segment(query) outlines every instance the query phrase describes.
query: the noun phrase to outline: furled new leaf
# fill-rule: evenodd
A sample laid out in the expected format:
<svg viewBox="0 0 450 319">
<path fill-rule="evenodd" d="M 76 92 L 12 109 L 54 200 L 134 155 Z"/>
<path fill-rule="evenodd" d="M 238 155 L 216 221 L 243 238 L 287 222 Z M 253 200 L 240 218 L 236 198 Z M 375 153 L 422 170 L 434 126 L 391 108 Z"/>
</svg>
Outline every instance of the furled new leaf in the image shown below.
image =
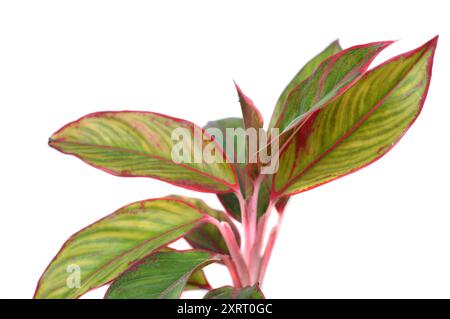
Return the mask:
<svg viewBox="0 0 450 319">
<path fill-rule="evenodd" d="M 179 298 L 188 281 L 197 270 L 217 260 L 213 254 L 203 251 L 164 251 L 152 255 L 139 262 L 126 271 L 111 284 L 104 298 L 111 299 L 174 299 Z"/>
<path fill-rule="evenodd" d="M 245 129 L 251 128 L 258 129 L 263 128 L 264 123 L 263 118 L 261 114 L 254 104 L 252 100 L 243 93 L 239 86 L 235 82 L 235 86 L 237 91 L 242 112 L 243 116 L 244 126 Z"/>
<path fill-rule="evenodd" d="M 366 73 L 363 78 L 337 99 L 308 118 L 280 156 L 280 168 L 273 180 L 273 196 L 289 195 L 305 191 L 355 171 L 373 162 L 388 152 L 399 140 L 419 115 L 425 100 L 430 81 L 433 58 L 437 42 L 436 38 L 417 49 L 396 57 Z"/>
<path fill-rule="evenodd" d="M 179 200 L 165 198 L 142 201 L 125 206 L 114 213 L 96 222 L 70 237 L 47 268 L 41 278 L 36 289 L 35 298 L 77 298 L 92 289 L 103 285 L 114 279 L 126 270 L 129 266 L 160 248 L 183 236 L 196 227 L 207 221 L 209 216 L 188 204 Z M 73 276 L 79 276 L 79 281 Z M 71 275 L 75 270 L 77 273 Z"/>
<path fill-rule="evenodd" d="M 150 177 L 162 180 L 180 186 L 199 191 L 220 193 L 232 191 L 238 188 L 238 182 L 233 166 L 226 161 L 223 151 L 209 136 L 203 135 L 203 130 L 190 122 L 150 112 L 140 112 L 125 111 L 121 112 L 101 112 L 88 115 L 63 127 L 50 138 L 49 145 L 65 153 L 74 155 L 91 165 L 114 175 L 129 177 Z M 210 149 L 216 149 L 217 162 L 211 163 L 206 163 L 203 153 L 209 145 L 215 146 Z"/>
<path fill-rule="evenodd" d="M 251 286 L 243 288 L 235 288 L 231 286 L 224 286 L 220 288 L 214 289 L 208 292 L 204 297 L 204 299 L 265 299 L 263 294 L 259 287 L 257 285 Z"/>
<path fill-rule="evenodd" d="M 264 124 L 262 115 L 256 107 L 251 99 L 245 95 L 235 82 L 236 89 L 238 93 L 239 99 L 243 116 L 244 129 L 246 130 L 249 135 L 252 131 L 254 134 L 254 136 L 248 135 L 246 136 L 247 142 L 247 151 L 248 155 L 247 162 L 245 169 L 246 173 L 253 179 L 256 179 L 260 172 L 260 165 L 257 154 L 260 147 L 260 139 L 259 134 L 262 129 Z M 252 145 L 253 147 L 248 146 Z"/>
</svg>

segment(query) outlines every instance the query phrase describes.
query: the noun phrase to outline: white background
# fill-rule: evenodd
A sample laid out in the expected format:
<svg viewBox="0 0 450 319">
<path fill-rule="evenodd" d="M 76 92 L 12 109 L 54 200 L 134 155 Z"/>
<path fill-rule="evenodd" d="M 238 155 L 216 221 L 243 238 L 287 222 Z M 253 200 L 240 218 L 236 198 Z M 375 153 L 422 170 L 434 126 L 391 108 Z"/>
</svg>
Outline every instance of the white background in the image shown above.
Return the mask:
<svg viewBox="0 0 450 319">
<path fill-rule="evenodd" d="M 64 124 L 93 111 L 130 109 L 155 111 L 191 120 L 201 125 L 212 119 L 241 115 L 232 80 L 236 80 L 262 111 L 267 123 L 278 95 L 290 79 L 305 62 L 339 36 L 344 47 L 379 40 L 400 40 L 380 55 L 375 64 L 391 56 L 417 47 L 435 35 L 440 35 L 429 96 L 421 116 L 402 141 L 380 161 L 357 173 L 295 197 L 290 203 L 266 278 L 264 293 L 271 298 L 335 298 L 450 297 L 450 221 L 449 186 L 450 139 L 449 126 L 449 25 L 446 1 L 287 1 L 144 1 L 0 1 L 0 74 L 1 146 L 0 298 L 31 298 L 39 276 L 65 240 L 74 232 L 129 202 L 176 193 L 202 197 L 215 207 L 219 205 L 213 194 L 198 194 L 157 181 L 143 178 L 128 179 L 115 177 L 94 169 L 74 158 L 57 152 L 47 146 L 47 138 Z M 213 266 L 207 270 L 214 285 L 228 282 L 226 272 Z M 86 297 L 101 297 L 105 288 L 90 293 Z"/>
</svg>

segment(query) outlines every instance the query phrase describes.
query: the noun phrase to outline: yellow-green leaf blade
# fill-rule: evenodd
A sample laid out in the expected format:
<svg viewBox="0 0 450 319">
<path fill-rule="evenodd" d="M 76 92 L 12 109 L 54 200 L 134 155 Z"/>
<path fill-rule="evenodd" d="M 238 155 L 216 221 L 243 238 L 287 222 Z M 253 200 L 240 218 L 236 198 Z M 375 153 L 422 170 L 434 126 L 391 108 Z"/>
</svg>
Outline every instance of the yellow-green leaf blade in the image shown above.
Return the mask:
<svg viewBox="0 0 450 319">
<path fill-rule="evenodd" d="M 117 176 L 132 177 L 151 177 L 191 189 L 207 192 L 226 192 L 239 188 L 234 167 L 221 154 L 217 156 L 224 158 L 223 162 L 206 163 L 202 155 L 206 146 L 213 142 L 209 135 L 204 135 L 204 139 L 196 138 L 196 132 L 203 134 L 203 130 L 190 122 L 150 112 L 140 112 L 125 111 L 121 112 L 103 112 L 90 114 L 65 126 L 54 134 L 50 139 L 49 145 L 65 153 L 74 155 L 91 165 Z M 186 140 L 182 137 L 182 144 L 177 140 L 172 139 L 174 131 L 181 129 L 187 133 Z M 173 153 L 183 155 L 181 145 L 185 146 L 187 162 L 182 158 L 173 159 Z M 222 152 L 219 146 L 215 144 L 217 149 Z M 202 156 L 198 162 L 198 155 Z"/>
<path fill-rule="evenodd" d="M 36 289 L 35 298 L 76 298 L 90 290 L 100 286 L 114 279 L 135 262 L 150 254 L 155 250 L 181 237 L 210 218 L 187 203 L 173 199 L 155 199 L 133 203 L 98 221 L 70 237 L 50 264 L 42 276 Z"/>
<path fill-rule="evenodd" d="M 269 124 L 269 128 L 273 128 L 278 121 L 282 108 L 282 107 L 286 101 L 288 95 L 295 87 L 312 74 L 321 63 L 326 59 L 342 50 L 338 40 L 333 42 L 321 52 L 309 61 L 294 77 L 289 83 L 283 91 L 280 96 L 277 102 L 271 119 Z"/>
<path fill-rule="evenodd" d="M 106 293 L 105 298 L 110 299 L 174 299 L 179 298 L 189 279 L 197 270 L 217 260 L 215 256 L 210 253 L 202 251 L 173 251 L 171 252 L 160 252 L 148 257 L 134 265 L 114 281 Z"/>
<path fill-rule="evenodd" d="M 417 49 L 394 58 L 369 72 L 342 96 L 316 113 L 304 123 L 301 129 L 280 156 L 280 169 L 274 177 L 273 191 L 279 195 L 293 194 L 310 189 L 355 171 L 371 163 L 387 153 L 404 134 L 418 116 L 423 106 L 430 81 L 433 58 L 437 42 L 437 37 Z"/>
</svg>

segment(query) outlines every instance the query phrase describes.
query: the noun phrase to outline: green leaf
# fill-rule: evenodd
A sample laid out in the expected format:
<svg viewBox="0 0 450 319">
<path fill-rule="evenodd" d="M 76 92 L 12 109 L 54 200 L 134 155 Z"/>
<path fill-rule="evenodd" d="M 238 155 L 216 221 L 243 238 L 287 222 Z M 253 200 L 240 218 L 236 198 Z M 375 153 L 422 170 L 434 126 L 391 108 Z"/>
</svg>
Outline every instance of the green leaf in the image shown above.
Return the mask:
<svg viewBox="0 0 450 319">
<path fill-rule="evenodd" d="M 208 122 L 205 126 L 205 130 L 209 131 L 213 129 L 217 129 L 220 131 L 221 135 L 214 136 L 217 142 L 222 146 L 229 158 L 233 160 L 233 164 L 236 170 L 239 182 L 241 193 L 244 194 L 252 190 L 250 183 L 250 180 L 245 171 L 247 154 L 245 143 L 245 137 L 243 129 L 244 125 L 242 118 L 226 118 Z M 239 221 L 241 220 L 239 201 L 234 193 L 225 193 L 217 195 L 226 210 Z M 227 137 L 227 128 L 235 130 L 237 129 L 236 134 L 233 138 Z M 212 130 L 210 133 L 213 134 Z"/>
<path fill-rule="evenodd" d="M 233 216 L 236 220 L 241 221 L 241 215 L 240 204 L 238 199 L 234 193 L 226 193 L 222 194 L 217 195 L 221 203 L 227 212 Z"/>
<path fill-rule="evenodd" d="M 241 221 L 241 213 L 239 201 L 234 193 L 226 193 L 224 194 L 218 194 L 218 198 L 226 210 L 232 215 L 233 215 L 236 220 Z M 265 181 L 263 181 L 260 188 L 258 199 L 257 216 L 260 217 L 265 213 L 268 207 L 269 203 L 269 193 L 270 185 Z"/>
<path fill-rule="evenodd" d="M 226 286 L 209 291 L 204 297 L 204 299 L 265 299 L 265 298 L 259 287 L 257 285 L 251 286 L 243 288 L 235 288 L 231 286 Z"/>
<path fill-rule="evenodd" d="M 234 288 L 231 286 L 224 286 L 219 288 L 210 290 L 204 297 L 204 299 L 232 299 L 232 296 L 231 298 Z"/>
<path fill-rule="evenodd" d="M 213 252 L 223 254 L 228 254 L 228 248 L 220 232 L 216 226 L 208 223 L 209 224 L 204 224 L 198 227 L 185 236 L 186 241 L 194 248 L 203 249 Z M 175 195 L 171 195 L 166 198 L 174 198 L 190 204 L 199 210 L 220 221 L 228 222 L 232 228 L 238 244 L 240 243 L 240 236 L 239 232 L 232 221 L 230 219 L 223 211 L 217 210 L 210 207 L 203 201 L 199 199 Z"/>
<path fill-rule="evenodd" d="M 205 128 L 207 130 L 213 128 L 219 129 L 222 133 L 222 138 L 218 137 L 217 142 L 222 145 L 229 158 L 236 159 L 235 163 L 242 192 L 246 192 L 245 190 L 251 182 L 245 172 L 246 160 L 245 162 L 246 157 L 239 156 L 239 154 L 246 154 L 245 143 L 241 142 L 245 140 L 243 131 L 244 126 L 242 118 L 227 118 L 208 122 Z M 218 194 L 218 197 L 225 209 L 239 221 L 241 220 L 241 215 L 239 201 L 234 193 L 224 193 L 222 194 Z M 264 182 L 263 182 L 260 189 L 258 205 L 258 216 L 261 216 L 267 209 L 269 202 L 269 191 L 270 185 Z M 234 141 L 233 145 L 225 143 L 225 141 L 231 141 L 231 138 L 226 139 L 226 128 L 237 129 L 242 129 L 242 131 L 237 131 L 237 136 Z M 244 163 L 238 163 L 238 160 Z"/>
<path fill-rule="evenodd" d="M 209 283 L 203 270 L 204 269 L 199 269 L 195 271 L 194 271 L 189 278 L 184 288 L 184 290 L 197 290 L 202 289 L 211 290 L 212 288 Z M 173 248 L 169 247 L 165 247 L 158 250 L 158 253 L 163 252 L 179 252 L 179 251 Z"/>
<path fill-rule="evenodd" d="M 326 59 L 342 50 L 338 40 L 333 42 L 320 53 L 310 60 L 294 77 L 283 91 L 280 96 L 276 104 L 273 115 L 269 124 L 269 128 L 277 127 L 274 125 L 278 122 L 282 108 L 287 98 L 289 93 L 298 85 L 304 80 L 312 74 L 320 64 Z"/>
<path fill-rule="evenodd" d="M 245 142 L 245 133 L 243 119 L 241 118 L 227 118 L 219 120 L 210 121 L 205 125 L 204 129 L 215 138 L 216 142 L 222 147 L 226 154 L 232 161 L 231 165 L 235 168 L 239 182 L 240 188 L 242 194 L 251 193 L 252 187 L 249 178 L 245 171 L 246 166 L 247 152 Z"/>
<path fill-rule="evenodd" d="M 202 251 L 173 251 L 171 252 L 159 252 L 148 257 L 134 265 L 115 280 L 106 293 L 105 298 L 110 299 L 174 299 L 179 298 L 188 281 L 197 270 L 217 260 L 212 254 Z"/>
<path fill-rule="evenodd" d="M 49 145 L 65 153 L 74 155 L 92 166 L 117 176 L 132 177 L 150 177 L 162 180 L 183 187 L 204 192 L 228 192 L 238 188 L 238 183 L 234 167 L 224 159 L 223 150 L 216 145 L 217 153 L 217 158 L 224 162 L 207 163 L 202 155 L 201 162 L 196 162 L 197 154 L 201 156 L 208 145 L 214 145 L 211 137 L 195 138 L 197 133 L 202 134 L 203 130 L 190 122 L 150 112 L 138 112 L 124 111 L 122 112 L 103 112 L 90 114 L 63 127 L 50 138 Z M 186 135 L 175 134 L 176 130 L 183 129 Z M 187 157 L 173 159 L 173 154 Z M 187 147 L 184 155 L 181 145 Z M 176 135 L 172 141 L 172 134 Z"/>
<path fill-rule="evenodd" d="M 185 287 L 184 290 L 193 290 L 204 289 L 208 290 L 212 289 L 209 283 L 203 270 L 199 269 L 191 274 Z"/>
<path fill-rule="evenodd" d="M 344 94 L 306 120 L 294 138 L 280 155 L 280 168 L 274 178 L 272 187 L 275 195 L 290 195 L 308 190 L 353 172 L 372 163 L 388 152 L 401 138 L 419 115 L 425 100 L 430 81 L 433 58 L 437 42 L 436 38 L 417 49 L 396 57 L 366 73 L 363 78 Z"/>
<path fill-rule="evenodd" d="M 289 130 L 301 121 L 308 112 L 318 109 L 342 94 L 358 80 L 367 69 L 372 61 L 384 48 L 388 46 L 392 42 L 378 42 L 351 47 L 336 54 L 323 61 L 309 77 L 297 85 L 289 94 L 284 104 L 274 111 L 274 114 L 280 114 L 273 123 L 273 127 L 279 128 L 281 133 L 283 133 Z"/>
<path fill-rule="evenodd" d="M 77 298 L 93 288 L 99 287 L 114 279 L 135 262 L 150 254 L 154 251 L 172 242 L 207 221 L 209 216 L 188 204 L 179 200 L 165 198 L 141 201 L 126 206 L 87 227 L 70 237 L 47 268 L 41 278 L 36 289 L 35 298 Z M 79 281 L 80 286 L 76 287 Z"/>
<path fill-rule="evenodd" d="M 259 285 L 254 285 L 256 286 L 251 286 L 243 288 L 237 291 L 237 295 L 235 291 L 235 295 L 234 293 L 236 299 L 265 299 L 265 298 L 262 292 L 258 286 Z"/>
</svg>

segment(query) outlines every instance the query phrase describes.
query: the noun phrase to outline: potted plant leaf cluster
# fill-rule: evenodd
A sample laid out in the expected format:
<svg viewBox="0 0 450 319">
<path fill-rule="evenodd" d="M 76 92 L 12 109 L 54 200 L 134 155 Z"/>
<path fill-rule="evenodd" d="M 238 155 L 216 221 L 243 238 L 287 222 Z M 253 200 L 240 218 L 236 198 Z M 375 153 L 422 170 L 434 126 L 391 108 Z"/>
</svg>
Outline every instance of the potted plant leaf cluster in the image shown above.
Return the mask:
<svg viewBox="0 0 450 319">
<path fill-rule="evenodd" d="M 179 298 L 184 290 L 206 289 L 205 298 L 263 298 L 262 285 L 289 198 L 361 169 L 382 157 L 399 141 L 419 115 L 424 104 L 431 78 L 433 58 L 437 43 L 437 37 L 417 48 L 392 58 L 378 66 L 369 69 L 372 62 L 391 42 L 375 42 L 343 49 L 336 40 L 306 64 L 295 76 L 280 95 L 268 125 L 264 126 L 263 118 L 253 102 L 236 86 L 243 118 L 229 118 L 212 121 L 201 127 L 188 121 L 153 112 L 129 111 L 92 113 L 64 126 L 50 137 L 49 145 L 63 153 L 73 155 L 92 166 L 119 177 L 149 177 L 195 191 L 217 194 L 223 209 L 212 208 L 200 199 L 175 195 L 145 199 L 125 206 L 74 234 L 67 240 L 41 276 L 34 298 L 78 298 L 92 289 L 110 284 L 104 298 Z M 231 278 L 229 286 L 211 288 L 203 269 L 213 263 L 221 264 L 228 269 Z M 174 249 L 169 245 L 182 238 L 193 248 L 182 251 Z"/>
</svg>

